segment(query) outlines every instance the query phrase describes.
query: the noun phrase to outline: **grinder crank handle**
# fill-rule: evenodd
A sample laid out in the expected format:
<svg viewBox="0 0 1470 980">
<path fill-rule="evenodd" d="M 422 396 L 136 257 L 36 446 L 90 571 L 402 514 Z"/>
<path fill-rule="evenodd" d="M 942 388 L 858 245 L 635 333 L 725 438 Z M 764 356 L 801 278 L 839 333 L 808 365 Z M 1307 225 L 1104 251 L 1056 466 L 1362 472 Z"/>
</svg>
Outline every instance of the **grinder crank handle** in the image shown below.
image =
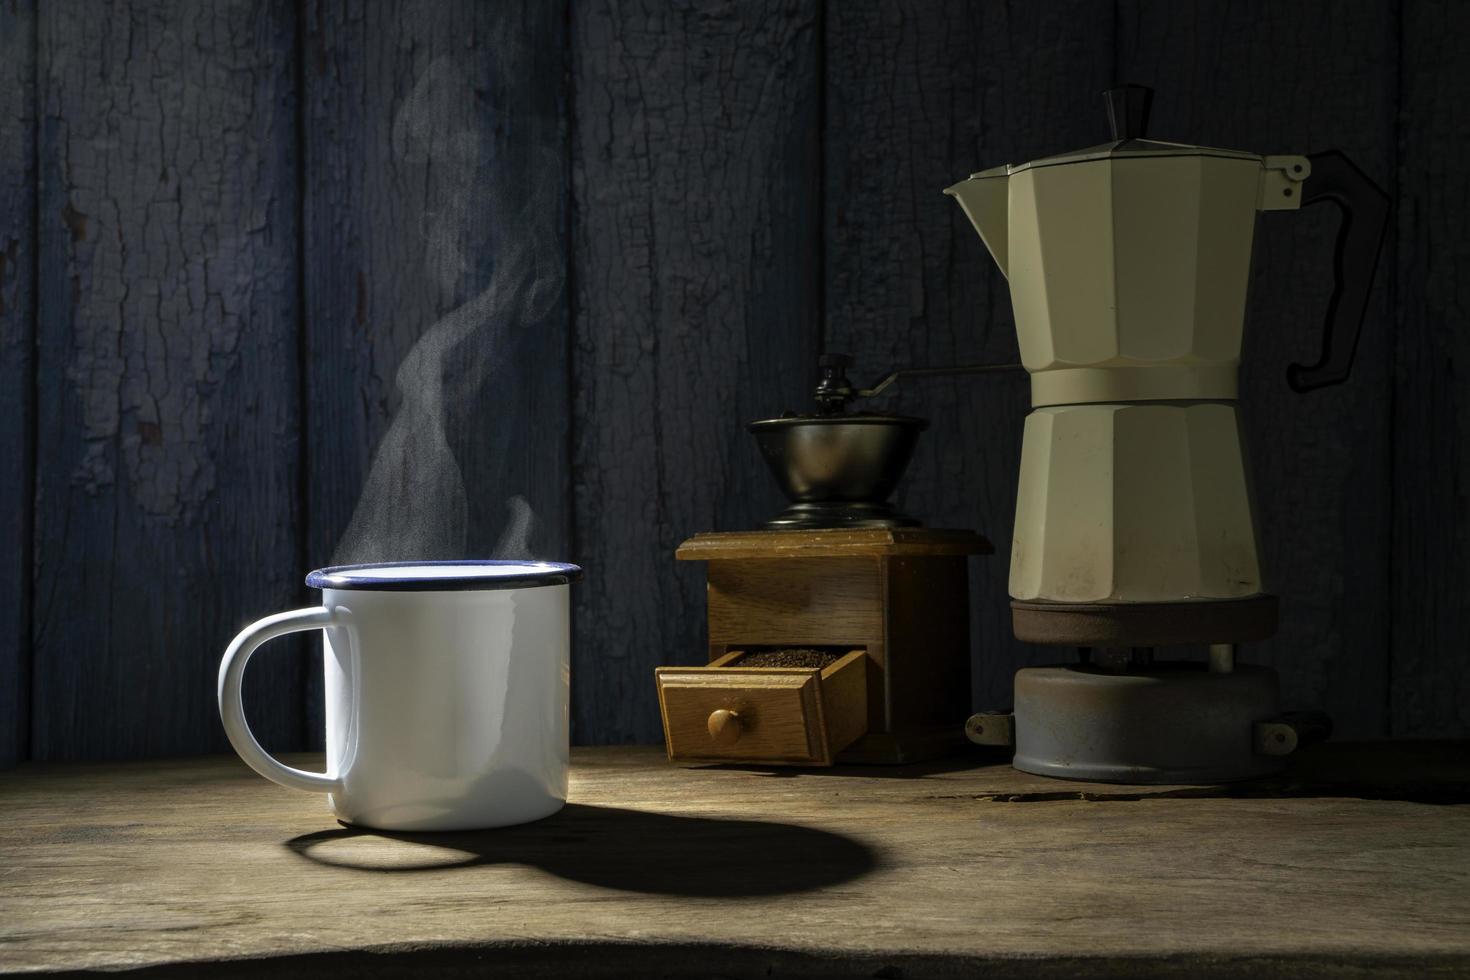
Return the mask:
<svg viewBox="0 0 1470 980">
<path fill-rule="evenodd" d="M 1302 184 L 1301 206 L 1330 200 L 1343 212 L 1334 254 L 1334 288 L 1327 309 L 1320 357 L 1311 365 L 1292 363 L 1287 370 L 1287 380 L 1293 390 L 1301 393 L 1343 382 L 1349 376 L 1355 356 L 1370 290 L 1381 251 L 1390 208 L 1389 196 L 1338 150 L 1309 155 L 1311 174 Z"/>
<path fill-rule="evenodd" d="M 985 364 L 931 367 L 905 368 L 892 371 L 867 389 L 857 389 L 852 393 L 859 397 L 872 397 L 880 394 L 892 384 L 903 378 L 950 376 L 1023 370 L 1023 365 L 1018 363 Z"/>
<path fill-rule="evenodd" d="M 823 414 L 832 415 L 845 411 L 847 402 L 855 398 L 865 398 L 877 396 L 900 378 L 914 377 L 947 376 L 1021 370 L 1022 364 L 991 364 L 936 367 L 906 368 L 892 371 L 868 388 L 854 388 L 846 375 L 846 369 L 852 366 L 853 358 L 846 353 L 823 353 L 818 360 L 822 376 L 814 392 L 815 398 Z"/>
</svg>

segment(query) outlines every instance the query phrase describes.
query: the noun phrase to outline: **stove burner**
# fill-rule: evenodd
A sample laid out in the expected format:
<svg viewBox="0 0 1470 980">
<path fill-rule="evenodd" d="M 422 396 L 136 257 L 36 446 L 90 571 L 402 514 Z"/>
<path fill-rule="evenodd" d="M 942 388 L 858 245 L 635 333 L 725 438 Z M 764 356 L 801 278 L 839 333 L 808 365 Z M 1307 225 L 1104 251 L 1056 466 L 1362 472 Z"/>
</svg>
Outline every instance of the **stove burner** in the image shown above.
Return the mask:
<svg viewBox="0 0 1470 980">
<path fill-rule="evenodd" d="M 1015 676 L 1013 713 L 973 715 L 966 727 L 972 742 L 1015 746 L 1014 767 L 1025 772 L 1063 779 L 1136 784 L 1210 784 L 1254 778 L 1281 772 L 1291 751 L 1330 734 L 1331 720 L 1321 712 L 1281 713 L 1277 673 L 1268 667 L 1236 664 L 1231 644 L 1214 644 L 1207 663 L 1154 660 L 1148 648 L 1081 649 L 1083 663 L 1021 669 Z"/>
</svg>

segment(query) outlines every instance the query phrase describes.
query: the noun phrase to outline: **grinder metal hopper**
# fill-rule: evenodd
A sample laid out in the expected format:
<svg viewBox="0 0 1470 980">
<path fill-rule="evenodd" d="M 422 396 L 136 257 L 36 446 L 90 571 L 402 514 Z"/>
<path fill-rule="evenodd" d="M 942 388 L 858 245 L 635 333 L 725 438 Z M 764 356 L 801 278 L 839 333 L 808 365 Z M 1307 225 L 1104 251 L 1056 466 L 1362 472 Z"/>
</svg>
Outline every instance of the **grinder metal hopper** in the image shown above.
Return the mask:
<svg viewBox="0 0 1470 980">
<path fill-rule="evenodd" d="M 877 528 L 917 526 L 922 522 L 898 511 L 889 501 L 912 456 L 920 433 L 929 427 L 925 419 L 905 416 L 847 412 L 850 400 L 877 396 L 901 378 L 984 373 L 1017 370 L 1019 365 L 1005 364 L 903 369 L 892 371 L 868 389 L 854 388 L 845 375 L 853 359 L 844 353 L 825 353 L 819 360 L 821 377 L 815 389 L 816 411 L 751 422 L 747 425 L 777 483 L 792 504 L 762 526 L 768 529 Z"/>
</svg>

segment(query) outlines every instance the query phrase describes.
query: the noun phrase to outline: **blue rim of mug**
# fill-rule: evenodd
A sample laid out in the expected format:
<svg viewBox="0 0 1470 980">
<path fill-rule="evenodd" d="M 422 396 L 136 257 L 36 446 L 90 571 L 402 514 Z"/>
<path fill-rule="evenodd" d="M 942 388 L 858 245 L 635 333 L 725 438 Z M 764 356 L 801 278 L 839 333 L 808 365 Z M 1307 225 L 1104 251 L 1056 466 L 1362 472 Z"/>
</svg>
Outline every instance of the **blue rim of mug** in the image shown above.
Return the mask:
<svg viewBox="0 0 1470 980">
<path fill-rule="evenodd" d="M 417 561 L 370 563 L 327 567 L 310 572 L 305 579 L 308 587 L 322 589 L 384 591 L 472 591 L 517 589 L 570 584 L 581 579 L 583 571 L 580 566 L 568 563 L 518 560 L 468 559 L 462 560 Z M 445 574 L 425 574 L 432 569 L 445 569 Z M 394 575 L 394 570 L 416 570 Z M 463 569 L 456 575 L 449 569 Z"/>
</svg>

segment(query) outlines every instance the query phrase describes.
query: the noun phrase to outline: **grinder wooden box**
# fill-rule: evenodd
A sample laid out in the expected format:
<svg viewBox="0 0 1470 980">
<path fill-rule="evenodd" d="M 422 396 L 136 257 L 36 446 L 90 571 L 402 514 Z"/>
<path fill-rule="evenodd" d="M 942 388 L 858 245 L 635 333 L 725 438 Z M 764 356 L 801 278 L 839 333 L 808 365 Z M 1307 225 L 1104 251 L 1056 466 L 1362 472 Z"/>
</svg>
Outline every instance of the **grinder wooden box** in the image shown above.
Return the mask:
<svg viewBox="0 0 1470 980">
<path fill-rule="evenodd" d="M 707 667 L 662 667 L 656 671 L 668 753 L 673 761 L 713 760 L 815 765 L 907 762 L 937 755 L 963 742 L 963 726 L 970 709 L 968 555 L 991 553 L 991 543 L 971 531 L 920 528 L 876 528 L 700 533 L 679 547 L 677 559 L 707 561 L 709 646 Z M 786 647 L 817 647 L 841 656 L 823 670 L 738 666 L 744 654 Z M 853 681 L 861 667 L 861 687 Z"/>
</svg>

